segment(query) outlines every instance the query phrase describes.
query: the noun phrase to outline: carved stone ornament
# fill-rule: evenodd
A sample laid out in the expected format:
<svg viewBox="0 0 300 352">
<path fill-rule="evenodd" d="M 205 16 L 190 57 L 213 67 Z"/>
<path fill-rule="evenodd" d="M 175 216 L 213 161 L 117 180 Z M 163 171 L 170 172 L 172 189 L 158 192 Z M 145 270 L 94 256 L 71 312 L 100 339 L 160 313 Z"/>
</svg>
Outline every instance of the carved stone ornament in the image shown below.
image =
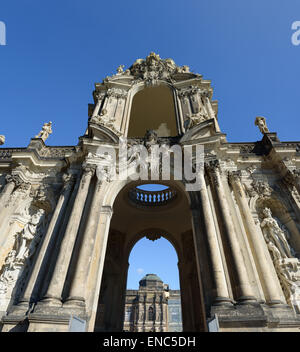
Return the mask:
<svg viewBox="0 0 300 352">
<path fill-rule="evenodd" d="M 120 136 L 122 133 L 118 130 L 115 127 L 114 122 L 115 124 L 115 119 L 113 116 L 109 116 L 106 109 L 102 109 L 100 115 L 93 116 L 90 120 L 91 123 L 94 123 L 100 126 L 103 126 L 113 131 L 116 135 Z"/>
<path fill-rule="evenodd" d="M 109 88 L 107 91 L 107 96 L 110 97 L 120 98 L 125 99 L 127 96 L 128 92 L 126 90 L 119 88 Z"/>
<path fill-rule="evenodd" d="M 178 67 L 173 60 L 169 58 L 165 59 L 161 59 L 159 55 L 152 52 L 144 59 L 137 59 L 134 63 L 130 68 L 130 73 L 136 78 L 140 78 L 144 80 L 151 82 L 158 79 L 165 79 L 170 78 L 171 75 L 175 73 L 189 73 L 189 67 L 187 66 Z"/>
<path fill-rule="evenodd" d="M 220 186 L 218 173 L 220 174 L 221 172 L 220 163 L 218 159 L 214 159 L 214 160 L 207 161 L 204 165 L 213 184 L 218 187 Z"/>
<path fill-rule="evenodd" d="M 76 179 L 76 175 L 74 175 L 69 173 L 65 173 L 62 175 L 63 187 L 63 192 L 65 192 L 69 190 L 74 184 Z"/>
<path fill-rule="evenodd" d="M 288 304 L 292 306 L 295 312 L 299 314 L 300 312 L 300 261 L 296 258 L 286 258 L 284 259 L 279 259 L 274 261 L 274 265 L 281 285 L 286 299 Z"/>
<path fill-rule="evenodd" d="M 4 178 L 6 178 L 6 182 L 8 183 L 13 182 L 17 188 L 19 186 L 24 182 L 19 175 L 13 175 L 15 174 L 9 175 L 9 174 Z"/>
<path fill-rule="evenodd" d="M 22 230 L 14 235 L 15 239 L 12 250 L 8 254 L 4 264 L 1 270 L 0 281 L 0 311 L 7 308 L 2 306 L 6 303 L 4 297 L 9 291 L 11 292 L 15 285 L 29 259 L 33 256 L 35 252 L 42 235 L 40 228 L 43 223 L 45 212 L 43 209 L 38 209 L 29 219 Z"/>
<path fill-rule="evenodd" d="M 40 138 L 45 142 L 46 140 L 52 132 L 52 122 L 50 121 L 49 123 L 45 123 L 42 128 L 42 129 L 39 133 L 39 134 L 34 137 L 36 138 Z"/>
<path fill-rule="evenodd" d="M 121 66 L 118 66 L 117 70 L 117 74 L 120 74 L 124 72 L 123 69 L 124 69 L 124 65 L 119 65 Z"/>
<path fill-rule="evenodd" d="M 250 187 L 249 185 L 245 185 L 246 191 L 248 195 L 251 199 L 251 197 L 259 196 L 259 198 L 266 198 L 270 197 L 273 191 L 273 190 L 269 185 L 268 183 L 264 181 L 255 180 L 251 183 Z"/>
<path fill-rule="evenodd" d="M 259 117 L 256 117 L 255 121 L 255 125 L 258 126 L 259 129 L 262 134 L 268 133 L 269 131 L 269 130 L 266 124 L 266 121 L 265 117 L 257 116 Z"/>
<path fill-rule="evenodd" d="M 201 96 L 201 97 L 210 98 L 211 98 L 212 92 L 211 90 L 200 88 L 199 86 L 193 85 L 188 86 L 190 87 L 183 88 L 178 90 L 178 96 L 182 98 L 187 97 L 191 97 L 197 94 Z"/>
<path fill-rule="evenodd" d="M 285 232 L 279 227 L 278 223 L 272 216 L 271 210 L 268 208 L 264 208 L 261 213 L 262 218 L 261 225 L 262 230 L 269 250 L 274 260 L 277 260 L 283 258 L 293 258 L 295 253 L 289 244 L 287 239 L 289 235 L 287 231 Z"/>
</svg>

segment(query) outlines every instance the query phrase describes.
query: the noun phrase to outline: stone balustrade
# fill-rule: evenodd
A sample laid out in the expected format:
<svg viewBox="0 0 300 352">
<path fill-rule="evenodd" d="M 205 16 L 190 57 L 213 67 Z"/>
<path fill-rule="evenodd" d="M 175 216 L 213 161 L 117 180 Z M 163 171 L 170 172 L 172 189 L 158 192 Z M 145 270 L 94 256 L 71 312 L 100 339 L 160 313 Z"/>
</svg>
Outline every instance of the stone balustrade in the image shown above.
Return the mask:
<svg viewBox="0 0 300 352">
<path fill-rule="evenodd" d="M 136 188 L 134 188 L 130 190 L 129 194 L 129 198 L 135 203 L 141 205 L 152 206 L 163 205 L 174 199 L 176 196 L 176 191 L 172 189 L 168 188 L 164 190 L 158 191 L 147 191 Z"/>
</svg>

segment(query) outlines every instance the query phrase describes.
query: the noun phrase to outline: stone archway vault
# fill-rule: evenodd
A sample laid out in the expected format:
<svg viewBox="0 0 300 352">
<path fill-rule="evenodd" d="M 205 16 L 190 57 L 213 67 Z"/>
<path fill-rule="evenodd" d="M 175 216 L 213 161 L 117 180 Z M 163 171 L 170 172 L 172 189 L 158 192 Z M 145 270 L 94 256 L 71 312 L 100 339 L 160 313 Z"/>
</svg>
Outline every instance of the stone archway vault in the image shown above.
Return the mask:
<svg viewBox="0 0 300 352">
<path fill-rule="evenodd" d="M 190 210 L 187 199 L 180 189 L 177 190 L 180 195 L 178 200 L 162 206 L 135 206 L 129 199 L 128 195 L 130 188 L 134 187 L 134 183 L 130 183 L 120 191 L 114 203 L 114 214 L 111 220 L 105 257 L 101 286 L 95 323 L 95 331 L 122 331 L 125 299 L 129 255 L 136 242 L 142 238 L 147 237 L 153 240 L 162 236 L 172 244 L 176 251 L 178 258 L 178 265 L 180 280 L 182 303 L 183 330 L 188 331 L 205 331 L 206 327 L 204 310 L 197 270 Z M 180 217 L 180 221 L 175 221 Z"/>
</svg>

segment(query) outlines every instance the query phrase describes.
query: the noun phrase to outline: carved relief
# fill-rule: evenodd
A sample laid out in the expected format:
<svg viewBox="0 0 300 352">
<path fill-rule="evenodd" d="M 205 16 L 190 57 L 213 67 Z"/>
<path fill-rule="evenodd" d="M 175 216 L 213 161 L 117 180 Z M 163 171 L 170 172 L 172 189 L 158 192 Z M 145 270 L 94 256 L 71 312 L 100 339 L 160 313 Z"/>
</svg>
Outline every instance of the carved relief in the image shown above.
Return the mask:
<svg viewBox="0 0 300 352">
<path fill-rule="evenodd" d="M 279 227 L 278 223 L 272 216 L 271 210 L 268 208 L 264 208 L 261 214 L 262 218 L 261 227 L 266 241 L 268 245 L 268 247 L 272 248 L 272 252 L 276 257 L 276 259 L 283 258 L 293 258 L 295 253 L 288 242 L 287 238 L 289 235 L 287 229 L 285 232 Z"/>
<path fill-rule="evenodd" d="M 282 287 L 285 296 L 288 304 L 292 306 L 295 312 L 296 313 L 300 314 L 300 263 L 298 259 L 294 258 L 286 258 L 282 259 L 276 260 L 274 264 Z"/>
<path fill-rule="evenodd" d="M 272 259 L 281 285 L 287 301 L 295 310 L 298 314 L 300 311 L 300 263 L 297 257 L 295 258 L 296 253 L 289 243 L 288 241 L 290 237 L 288 230 L 283 226 L 279 227 L 279 222 L 273 217 L 269 208 L 264 208 L 262 211 L 262 217 L 261 226 L 266 243 Z"/>
<path fill-rule="evenodd" d="M 14 244 L 12 249 L 8 254 L 4 264 L 1 270 L 0 281 L 0 309 L 1 311 L 5 310 L 13 292 L 13 297 L 17 296 L 21 288 L 22 282 L 20 282 L 21 274 L 24 274 L 24 270 L 29 264 L 31 258 L 34 254 L 43 234 L 42 230 L 44 226 L 45 211 L 43 209 L 39 209 L 30 216 L 27 208 L 28 213 L 23 216 L 29 216 L 28 222 L 26 222 L 22 231 L 15 233 L 14 238 Z M 14 290 L 16 283 L 19 279 L 17 290 Z"/>
<path fill-rule="evenodd" d="M 252 185 L 245 185 L 245 188 L 247 193 L 250 198 L 253 197 L 258 196 L 259 198 L 263 198 L 270 197 L 273 191 L 273 190 L 269 185 L 268 183 L 264 181 L 255 180 L 250 184 Z"/>
<path fill-rule="evenodd" d="M 90 120 L 90 122 L 94 123 L 101 126 L 101 125 L 113 131 L 116 135 L 120 136 L 122 133 L 118 130 L 115 127 L 115 118 L 111 115 L 109 115 L 106 109 L 102 109 L 100 115 L 93 116 Z"/>
<path fill-rule="evenodd" d="M 134 64 L 129 69 L 131 74 L 136 78 L 136 83 L 140 79 L 144 80 L 147 84 L 155 84 L 155 81 L 159 79 L 170 79 L 171 75 L 177 73 L 189 73 L 189 67 L 187 66 L 178 67 L 173 60 L 169 58 L 167 59 L 161 59 L 159 55 L 152 52 L 144 59 L 140 59 L 136 60 Z"/>
</svg>

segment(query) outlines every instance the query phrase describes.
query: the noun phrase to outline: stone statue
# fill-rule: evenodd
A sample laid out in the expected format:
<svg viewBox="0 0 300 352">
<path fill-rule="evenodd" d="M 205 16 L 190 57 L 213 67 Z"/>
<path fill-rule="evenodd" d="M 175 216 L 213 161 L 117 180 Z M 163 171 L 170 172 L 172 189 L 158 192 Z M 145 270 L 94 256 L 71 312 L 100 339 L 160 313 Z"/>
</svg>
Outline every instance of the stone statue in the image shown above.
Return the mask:
<svg viewBox="0 0 300 352">
<path fill-rule="evenodd" d="M 101 124 L 107 127 L 111 127 L 114 125 L 114 121 L 115 121 L 114 117 L 108 115 L 106 109 L 102 109 L 100 115 L 95 116 L 91 118 L 91 122 L 98 123 L 96 124 Z"/>
<path fill-rule="evenodd" d="M 38 242 L 40 238 L 39 233 L 39 226 L 44 216 L 45 211 L 43 209 L 39 209 L 36 213 L 32 215 L 30 219 L 21 232 L 18 232 L 15 236 L 15 242 L 12 250 L 9 252 L 1 271 L 0 280 L 0 310 L 5 310 L 8 302 L 7 298 L 13 291 L 17 282 L 22 276 L 26 263 L 26 259 L 30 258 L 34 253 Z M 14 295 L 17 296 L 21 286 L 21 282 L 20 282 Z"/>
<path fill-rule="evenodd" d="M 45 142 L 46 140 L 52 132 L 52 122 L 50 121 L 49 123 L 45 123 L 42 128 L 42 129 L 39 133 L 39 134 L 34 137 L 36 138 L 40 138 Z"/>
<path fill-rule="evenodd" d="M 5 142 L 5 136 L 4 135 L 0 135 L 0 145 L 3 145 Z"/>
<path fill-rule="evenodd" d="M 122 74 L 124 71 L 123 72 L 124 66 L 125 65 L 121 65 L 119 66 L 118 66 L 117 70 L 117 74 Z"/>
<path fill-rule="evenodd" d="M 153 130 L 147 130 L 145 136 L 145 145 L 147 149 L 151 148 L 151 146 L 158 143 L 158 137 L 157 133 Z"/>
<path fill-rule="evenodd" d="M 268 208 L 264 208 L 262 212 L 263 217 L 264 217 L 261 223 L 261 227 L 263 231 L 268 247 L 270 251 L 274 255 L 274 259 L 287 258 L 293 258 L 290 246 L 287 241 L 286 237 L 283 230 L 279 226 L 276 220 L 272 216 L 271 210 Z M 280 253 L 280 258 L 279 256 Z"/>
<path fill-rule="evenodd" d="M 257 117 L 256 117 L 255 121 L 255 125 L 258 126 L 259 129 L 262 134 L 268 133 L 269 131 L 269 130 L 266 124 L 266 119 L 263 117 L 259 116 Z"/>
<path fill-rule="evenodd" d="M 23 230 L 15 235 L 16 239 L 15 245 L 16 255 L 16 262 L 20 263 L 24 263 L 27 258 L 33 254 L 35 248 L 32 248 L 31 243 L 37 234 L 37 230 L 39 225 L 44 217 L 45 212 L 43 209 L 39 209 L 35 214 L 34 213 L 28 223 L 24 226 Z"/>
<path fill-rule="evenodd" d="M 11 250 L 8 255 L 5 261 L 3 268 L 2 273 L 0 276 L 0 294 L 5 294 L 10 283 L 14 281 L 14 273 L 16 268 L 15 263 L 16 252 L 15 250 Z"/>
<path fill-rule="evenodd" d="M 186 129 L 187 130 L 209 119 L 209 117 L 202 107 L 201 107 L 199 112 L 198 113 L 188 114 L 186 115 L 188 119 L 186 121 L 185 119 L 184 125 Z"/>
</svg>

